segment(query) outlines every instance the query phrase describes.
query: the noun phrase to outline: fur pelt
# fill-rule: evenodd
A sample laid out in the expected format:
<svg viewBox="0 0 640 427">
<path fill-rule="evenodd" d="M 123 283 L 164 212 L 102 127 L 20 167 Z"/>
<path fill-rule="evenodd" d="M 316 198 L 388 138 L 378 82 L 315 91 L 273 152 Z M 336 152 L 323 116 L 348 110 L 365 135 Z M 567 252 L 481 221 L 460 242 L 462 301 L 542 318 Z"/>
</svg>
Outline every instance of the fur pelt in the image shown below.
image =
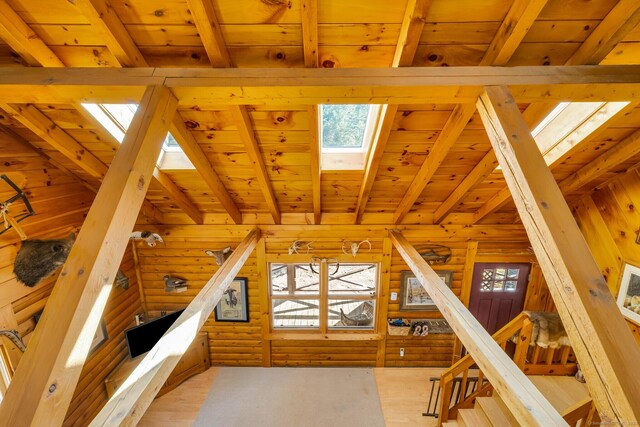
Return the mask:
<svg viewBox="0 0 640 427">
<path fill-rule="evenodd" d="M 23 241 L 20 249 L 14 261 L 14 272 L 17 278 L 27 286 L 32 287 L 39 283 L 43 279 L 53 274 L 58 268 L 64 264 L 75 240 L 74 234 L 71 234 L 68 239 L 46 240 L 39 240 L 33 239 Z"/>
<path fill-rule="evenodd" d="M 558 313 L 552 312 L 543 312 L 525 311 L 533 325 L 530 345 L 537 345 L 543 348 L 550 348 L 554 349 L 564 345 L 569 346 L 570 344 L 567 334 Z"/>
</svg>

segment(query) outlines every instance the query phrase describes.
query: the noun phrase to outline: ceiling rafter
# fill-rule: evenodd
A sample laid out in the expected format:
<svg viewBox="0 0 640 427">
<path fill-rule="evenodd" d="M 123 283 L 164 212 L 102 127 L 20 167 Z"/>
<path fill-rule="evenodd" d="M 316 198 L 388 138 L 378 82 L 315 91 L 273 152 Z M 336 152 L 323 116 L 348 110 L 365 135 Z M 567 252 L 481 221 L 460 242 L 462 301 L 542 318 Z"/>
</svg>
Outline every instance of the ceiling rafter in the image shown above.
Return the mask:
<svg viewBox="0 0 640 427">
<path fill-rule="evenodd" d="M 456 106 L 439 135 L 432 149 L 396 210 L 394 214 L 394 223 L 399 223 L 411 209 L 462 132 L 475 112 L 475 105 L 466 104 Z M 484 66 L 506 64 L 511 57 L 548 0 L 516 0 L 512 5 L 479 65 Z M 473 90 L 473 95 L 477 96 L 478 92 L 473 89 L 464 89 L 470 94 Z M 462 189 L 457 193 L 461 193 Z"/>
<path fill-rule="evenodd" d="M 93 28 L 97 30 L 100 34 L 110 52 L 114 55 L 120 66 L 127 67 L 146 67 L 147 63 L 145 59 L 110 3 L 105 0 L 75 0 L 71 3 L 79 8 L 82 13 L 87 19 Z"/>
<path fill-rule="evenodd" d="M 566 61 L 564 65 L 592 65 L 599 64 L 640 22 L 640 3 L 636 0 L 620 0 L 579 47 L 570 59 Z M 473 216 L 475 223 L 505 205 L 511 199 L 511 194 L 502 189 L 475 212 Z M 542 109 L 544 117 L 554 109 L 557 104 L 548 104 Z M 538 103 L 533 103 L 523 113 L 526 117 L 528 110 L 539 108 Z"/>
<path fill-rule="evenodd" d="M 258 183 L 269 210 L 276 224 L 281 223 L 281 214 L 258 143 L 246 105 L 235 105 L 230 107 L 230 111 L 251 162 L 254 166 Z M 209 0 L 187 0 L 198 31 L 201 37 L 211 64 L 216 67 L 227 68 L 233 66 L 212 5 Z"/>
<path fill-rule="evenodd" d="M 321 158 L 321 142 L 319 136 L 320 127 L 319 108 L 317 104 L 307 106 L 307 111 L 309 118 L 309 145 L 311 165 L 312 197 L 312 201 L 314 224 L 320 224 L 322 215 L 322 205 L 321 182 L 322 177 Z M 301 0 L 301 19 L 304 57 L 305 67 L 312 68 L 317 68 L 319 64 L 318 41 L 318 33 L 317 0 Z"/>
<path fill-rule="evenodd" d="M 178 111 L 170 127 L 170 131 L 181 147 L 200 175 L 214 195 L 222 205 L 235 224 L 242 224 L 242 215 L 235 203 L 209 161 L 206 155 L 195 139 L 193 135 L 187 128 Z"/>
<path fill-rule="evenodd" d="M 355 211 L 356 215 L 356 223 L 360 223 L 363 215 L 385 151 L 398 109 L 399 104 L 386 104 L 381 108 L 379 121 L 375 130 L 369 153 L 367 157 Z M 413 62 L 425 24 L 427 14 L 432 2 L 431 0 L 408 0 L 394 55 L 392 67 L 403 67 L 410 66 Z"/>
<path fill-rule="evenodd" d="M 11 7 L 5 0 L 0 0 L 0 36 L 29 66 L 64 67 L 65 65 L 55 54 L 22 19 Z"/>
</svg>

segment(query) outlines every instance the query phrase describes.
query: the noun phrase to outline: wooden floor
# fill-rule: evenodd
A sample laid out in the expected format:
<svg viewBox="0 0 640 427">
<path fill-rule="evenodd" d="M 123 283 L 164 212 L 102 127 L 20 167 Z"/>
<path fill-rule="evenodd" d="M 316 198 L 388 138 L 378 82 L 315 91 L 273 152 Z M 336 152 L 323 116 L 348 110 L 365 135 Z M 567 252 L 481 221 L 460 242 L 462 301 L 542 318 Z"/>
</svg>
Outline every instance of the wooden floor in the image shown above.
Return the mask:
<svg viewBox="0 0 640 427">
<path fill-rule="evenodd" d="M 439 368 L 375 368 L 374 372 L 382 410 L 386 425 L 390 427 L 402 427 L 406 426 L 425 427 L 437 426 L 436 418 L 422 416 L 429 398 L 430 385 L 429 378 L 433 376 L 439 376 L 443 369 Z M 189 426 L 194 422 L 206 397 L 215 381 L 217 370 L 215 367 L 188 380 L 179 387 L 154 401 L 138 425 L 146 427 Z M 548 377 L 537 376 L 529 378 L 560 412 L 589 394 L 585 385 L 577 382 L 573 377 Z"/>
</svg>

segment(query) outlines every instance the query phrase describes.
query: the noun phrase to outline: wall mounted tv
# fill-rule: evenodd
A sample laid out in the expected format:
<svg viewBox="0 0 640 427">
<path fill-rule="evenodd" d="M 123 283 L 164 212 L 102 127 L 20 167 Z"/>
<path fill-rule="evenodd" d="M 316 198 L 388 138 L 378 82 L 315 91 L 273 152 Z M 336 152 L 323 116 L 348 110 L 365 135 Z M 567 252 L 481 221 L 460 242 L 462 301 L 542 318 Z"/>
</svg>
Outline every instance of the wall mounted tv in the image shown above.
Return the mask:
<svg viewBox="0 0 640 427">
<path fill-rule="evenodd" d="M 128 347 L 130 357 L 134 358 L 151 350 L 153 347 L 184 311 L 183 309 L 152 320 L 148 322 L 132 328 L 125 331 L 125 336 Z"/>
</svg>

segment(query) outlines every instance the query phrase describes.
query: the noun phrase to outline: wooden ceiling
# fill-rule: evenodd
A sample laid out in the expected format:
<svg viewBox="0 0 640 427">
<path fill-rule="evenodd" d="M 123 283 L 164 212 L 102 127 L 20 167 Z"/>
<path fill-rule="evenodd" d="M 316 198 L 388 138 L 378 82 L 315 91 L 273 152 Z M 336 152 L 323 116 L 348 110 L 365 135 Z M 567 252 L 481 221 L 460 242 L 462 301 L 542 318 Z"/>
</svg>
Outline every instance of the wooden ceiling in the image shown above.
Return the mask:
<svg viewBox="0 0 640 427">
<path fill-rule="evenodd" d="M 21 67 L 117 67 L 324 68 L 419 67 L 640 64 L 640 1 L 621 0 L 413 0 L 403 1 L 373 0 L 160 0 L 78 0 L 60 3 L 42 0 L 0 0 L 0 66 L 13 67 L 17 76 Z M 226 105 L 204 91 L 174 89 L 181 102 L 172 132 L 196 167 L 188 170 L 179 165 L 157 170 L 143 210 L 152 221 L 179 223 L 316 223 L 322 213 L 322 223 L 494 223 L 515 222 L 517 215 L 474 104 L 439 103 L 418 97 L 414 104 L 389 104 L 382 115 L 380 128 L 365 171 L 318 171 L 316 107 L 292 98 L 264 99 L 248 105 Z M 119 144 L 69 96 L 57 103 L 33 93 L 33 99 L 20 102 L 0 96 L 0 124 L 15 137 L 29 142 L 92 188 L 97 188 Z M 637 130 L 640 126 L 640 110 L 634 102 L 549 166 L 569 198 L 589 191 L 640 161 Z M 528 102 L 519 105 L 529 125 L 533 128 L 558 102 Z M 455 96 L 471 100 L 479 95 L 475 87 L 461 88 Z M 121 102 L 133 99 L 122 92 Z M 119 90 L 107 88 L 118 99 Z"/>
</svg>

